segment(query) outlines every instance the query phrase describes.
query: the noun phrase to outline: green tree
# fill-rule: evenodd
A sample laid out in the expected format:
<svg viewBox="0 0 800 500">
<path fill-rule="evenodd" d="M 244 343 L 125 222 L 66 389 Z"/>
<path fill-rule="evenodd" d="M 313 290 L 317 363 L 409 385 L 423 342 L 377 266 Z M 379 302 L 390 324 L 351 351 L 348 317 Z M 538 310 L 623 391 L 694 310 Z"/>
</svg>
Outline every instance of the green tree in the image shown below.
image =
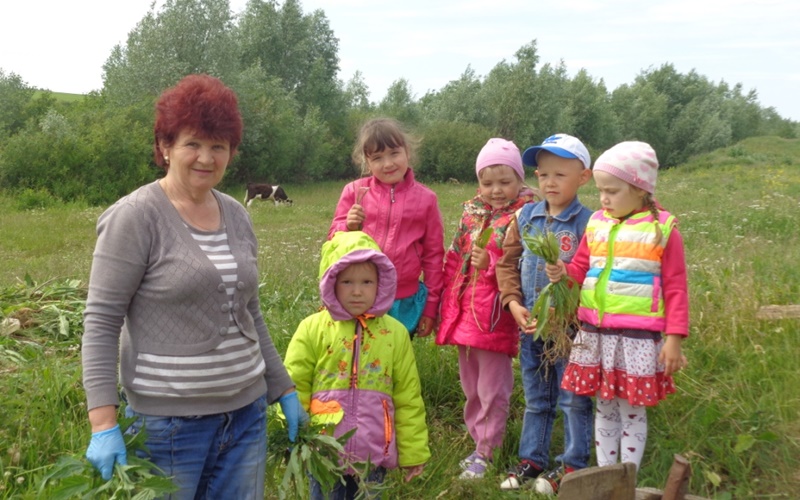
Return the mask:
<svg viewBox="0 0 800 500">
<path fill-rule="evenodd" d="M 116 45 L 103 67 L 104 91 L 112 105 L 125 107 L 145 100 L 150 102 L 164 90 L 186 75 L 196 73 L 207 73 L 228 81 L 238 73 L 238 52 L 233 33 L 233 20 L 228 0 L 167 0 L 159 12 L 155 12 L 155 3 L 151 4 L 151 9 L 129 34 L 126 45 Z"/>
<path fill-rule="evenodd" d="M 285 90 L 277 77 L 268 75 L 262 67 L 255 65 L 241 73 L 231 85 L 237 93 L 244 124 L 244 137 L 237 157 L 226 173 L 226 182 L 285 182 L 291 179 L 302 177 L 300 154 L 302 140 L 299 132 L 302 128 L 302 121 L 299 114 L 299 105 L 290 93 Z"/>
<path fill-rule="evenodd" d="M 611 108 L 610 97 L 602 80 L 595 82 L 585 69 L 581 69 L 571 81 L 569 87 L 569 92 L 565 95 L 566 103 L 565 113 L 568 117 L 570 134 L 579 138 L 586 144 L 591 144 L 596 148 L 605 149 L 618 142 L 619 133 L 616 118 Z"/>
<path fill-rule="evenodd" d="M 384 115 L 393 117 L 408 127 L 416 126 L 419 123 L 420 115 L 417 102 L 415 101 L 411 86 L 407 79 L 401 78 L 392 83 L 388 89 L 386 94 L 378 106 L 378 111 Z"/>
<path fill-rule="evenodd" d="M 18 132 L 31 120 L 36 120 L 43 116 L 47 111 L 56 104 L 50 91 L 37 92 L 35 88 L 30 86 L 18 75 L 12 72 L 7 74 L 0 68 L 0 118 L 0 143 L 6 138 Z"/>
<path fill-rule="evenodd" d="M 491 114 L 488 108 L 488 104 L 483 97 L 483 84 L 472 68 L 469 65 L 459 79 L 451 81 L 440 90 L 435 92 L 428 92 L 420 101 L 420 107 L 424 120 L 432 122 L 447 122 L 451 121 L 472 123 L 490 126 Z"/>
<path fill-rule="evenodd" d="M 479 124 L 451 121 L 429 123 L 424 130 L 424 139 L 419 152 L 419 164 L 415 169 L 420 178 L 427 180 L 446 181 L 452 178 L 464 182 L 476 183 L 475 162 L 478 153 L 492 135 L 489 129 Z"/>
<path fill-rule="evenodd" d="M 344 91 L 345 101 L 350 109 L 362 111 L 370 111 L 372 108 L 369 98 L 370 94 L 369 88 L 365 81 L 362 72 L 357 70 L 346 84 Z"/>
<path fill-rule="evenodd" d="M 323 11 L 317 10 L 308 15 L 303 13 L 301 3 L 297 0 L 286 0 L 280 7 L 275 0 L 250 0 L 240 20 L 237 35 L 241 49 L 241 61 L 244 68 L 259 64 L 267 74 L 279 78 L 285 90 L 293 93 L 300 105 L 301 115 L 311 106 L 318 106 L 327 118 L 338 116 L 344 111 L 342 93 L 337 77 L 339 69 L 338 42 Z"/>
<path fill-rule="evenodd" d="M 68 201 L 81 199 L 91 204 L 108 204 L 142 184 L 156 178 L 158 174 L 150 161 L 152 154 L 151 138 L 152 128 L 141 124 L 137 108 L 109 108 L 96 96 L 90 96 L 77 106 L 63 113 L 51 109 L 37 124 L 28 126 L 9 140 L 0 161 L 0 183 L 6 187 L 18 191 L 26 189 L 45 192 L 58 199 Z"/>
</svg>

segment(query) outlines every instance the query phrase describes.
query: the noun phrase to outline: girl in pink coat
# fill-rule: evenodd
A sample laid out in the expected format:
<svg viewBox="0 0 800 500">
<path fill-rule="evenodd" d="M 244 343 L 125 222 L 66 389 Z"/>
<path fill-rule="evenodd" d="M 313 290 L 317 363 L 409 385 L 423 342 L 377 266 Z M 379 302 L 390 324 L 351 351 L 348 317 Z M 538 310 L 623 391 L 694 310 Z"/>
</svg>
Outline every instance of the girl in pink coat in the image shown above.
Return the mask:
<svg viewBox="0 0 800 500">
<path fill-rule="evenodd" d="M 525 186 L 520 152 L 514 142 L 493 137 L 483 148 L 477 157 L 476 172 L 479 181 L 478 196 L 464 203 L 464 212 L 453 242 L 446 254 L 445 267 L 445 287 L 442 298 L 441 321 L 436 338 L 437 345 L 458 345 L 460 380 L 466 399 L 464 410 L 465 423 L 476 446 L 475 451 L 460 463 L 463 470 L 460 477 L 466 479 L 483 477 L 494 449 L 501 446 L 505 429 L 513 383 L 512 359 L 518 352 L 519 339 L 518 328 L 512 315 L 502 307 L 494 266 L 502 254 L 502 241 L 513 214 L 532 198 L 533 192 Z M 490 235 L 487 240 L 480 235 Z"/>
<path fill-rule="evenodd" d="M 395 266 L 398 280 L 396 299 L 388 314 L 404 324 L 412 336 L 416 333 L 423 337 L 430 334 L 438 311 L 443 282 L 444 232 L 442 218 L 435 193 L 415 180 L 410 164 L 414 156 L 414 142 L 396 120 L 385 118 L 369 120 L 361 129 L 352 154 L 354 163 L 361 166 L 364 177 L 346 185 L 340 197 L 328 235 L 329 240 L 338 231 L 362 230 L 373 238 Z"/>
</svg>

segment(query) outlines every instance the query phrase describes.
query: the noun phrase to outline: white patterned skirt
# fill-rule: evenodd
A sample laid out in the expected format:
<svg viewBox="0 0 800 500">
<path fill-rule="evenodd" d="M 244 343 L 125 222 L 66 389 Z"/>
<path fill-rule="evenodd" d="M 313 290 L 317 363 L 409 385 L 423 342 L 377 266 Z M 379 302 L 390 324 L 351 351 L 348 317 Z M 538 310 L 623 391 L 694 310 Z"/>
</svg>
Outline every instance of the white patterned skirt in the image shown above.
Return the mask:
<svg viewBox="0 0 800 500">
<path fill-rule="evenodd" d="M 562 381 L 561 388 L 582 395 L 596 395 L 603 399 L 610 400 L 617 397 L 627 400 L 631 405 L 642 406 L 655 406 L 668 395 L 676 391 L 672 377 L 664 375 L 664 365 L 657 361 L 664 342 L 662 333 L 644 330 L 597 328 L 585 322 L 576 336 Z"/>
</svg>

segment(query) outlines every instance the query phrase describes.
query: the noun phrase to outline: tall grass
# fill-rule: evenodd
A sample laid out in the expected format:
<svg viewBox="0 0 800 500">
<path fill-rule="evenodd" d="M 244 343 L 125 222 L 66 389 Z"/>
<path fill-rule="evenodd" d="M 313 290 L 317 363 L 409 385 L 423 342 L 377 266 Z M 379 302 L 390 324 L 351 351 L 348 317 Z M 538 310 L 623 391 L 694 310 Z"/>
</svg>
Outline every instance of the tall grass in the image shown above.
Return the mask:
<svg viewBox="0 0 800 500">
<path fill-rule="evenodd" d="M 693 464 L 690 492 L 716 498 L 794 498 L 800 487 L 800 326 L 798 320 L 757 321 L 759 305 L 800 303 L 800 233 L 797 214 L 800 207 L 800 142 L 761 137 L 693 160 L 690 164 L 659 173 L 657 197 L 666 208 L 678 216 L 686 247 L 690 281 L 691 337 L 683 344 L 691 365 L 676 376 L 677 393 L 649 412 L 650 435 L 638 480 L 640 486 L 663 487 L 674 453 L 684 454 Z M 79 369 L 80 312 L 94 244 L 94 223 L 102 209 L 59 205 L 27 210 L 20 200 L 0 197 L 0 255 L 0 316 L 29 318 L 25 328 L 0 338 L 0 498 L 40 498 L 35 486 L 61 455 L 83 453 L 89 436 Z M 295 205 L 290 207 L 254 202 L 250 209 L 259 239 L 262 307 L 277 348 L 283 353 L 298 322 L 319 307 L 317 280 L 319 253 L 342 185 L 336 182 L 304 186 L 285 186 Z M 516 383 L 506 437 L 485 480 L 458 481 L 458 461 L 472 450 L 462 419 L 463 396 L 459 387 L 456 349 L 437 347 L 430 338 L 413 341 L 428 413 L 433 458 L 422 477 L 405 485 L 397 473 L 390 474 L 385 498 L 536 498 L 532 492 L 500 493 L 498 483 L 515 460 L 524 402 L 520 385 Z M 440 198 L 449 244 L 460 213 L 460 203 L 474 195 L 475 185 L 431 185 Z M 581 199 L 591 208 L 599 206 L 593 186 L 582 188 Z M 561 427 L 556 422 L 552 456 L 564 442 Z M 239 200 L 244 192 L 231 192 Z"/>
</svg>

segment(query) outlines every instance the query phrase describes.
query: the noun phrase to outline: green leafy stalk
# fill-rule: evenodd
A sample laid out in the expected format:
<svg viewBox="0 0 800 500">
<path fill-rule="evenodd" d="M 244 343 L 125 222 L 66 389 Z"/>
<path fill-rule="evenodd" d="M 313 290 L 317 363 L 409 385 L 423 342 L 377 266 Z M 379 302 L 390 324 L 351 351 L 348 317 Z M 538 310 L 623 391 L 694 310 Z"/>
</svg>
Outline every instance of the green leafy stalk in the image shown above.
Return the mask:
<svg viewBox="0 0 800 500">
<path fill-rule="evenodd" d="M 552 359 L 568 355 L 571 345 L 571 341 L 568 332 L 575 322 L 575 315 L 579 302 L 579 288 L 573 279 L 567 276 L 558 282 L 546 285 L 541 291 L 531 310 L 531 318 L 536 321 L 535 338 L 542 338 L 548 341 L 547 356 Z M 522 237 L 523 243 L 530 252 L 545 260 L 546 264 L 556 264 L 560 256 L 559 245 L 554 233 L 547 231 L 533 230 L 526 230 Z"/>
<path fill-rule="evenodd" d="M 145 449 L 146 433 L 143 429 L 135 435 L 125 435 L 128 465 L 116 464 L 112 478 L 106 482 L 84 457 L 64 456 L 52 465 L 38 485 L 38 497 L 59 500 L 78 498 L 89 500 L 99 498 L 130 499 L 149 499 L 160 498 L 179 489 L 157 466 L 148 460 L 137 457 L 136 451 Z M 123 418 L 119 422 L 123 432 L 132 424 L 136 417 Z"/>
<path fill-rule="evenodd" d="M 342 462 L 341 457 L 344 451 L 344 446 L 357 429 L 349 431 L 338 438 L 333 437 L 335 427 L 333 424 L 321 425 L 306 424 L 300 428 L 295 443 L 290 442 L 281 419 L 272 417 L 269 435 L 268 477 L 272 480 L 279 476 L 282 467 L 281 481 L 278 487 L 279 499 L 294 498 L 306 499 L 310 497 L 308 486 L 308 475 L 313 476 L 320 484 L 324 492 L 330 492 L 337 483 L 342 481 L 342 476 L 348 471 L 348 464 Z"/>
<path fill-rule="evenodd" d="M 493 233 L 493 228 L 489 227 L 481 232 L 475 244 L 479 248 L 484 249 L 487 245 Z"/>
</svg>

